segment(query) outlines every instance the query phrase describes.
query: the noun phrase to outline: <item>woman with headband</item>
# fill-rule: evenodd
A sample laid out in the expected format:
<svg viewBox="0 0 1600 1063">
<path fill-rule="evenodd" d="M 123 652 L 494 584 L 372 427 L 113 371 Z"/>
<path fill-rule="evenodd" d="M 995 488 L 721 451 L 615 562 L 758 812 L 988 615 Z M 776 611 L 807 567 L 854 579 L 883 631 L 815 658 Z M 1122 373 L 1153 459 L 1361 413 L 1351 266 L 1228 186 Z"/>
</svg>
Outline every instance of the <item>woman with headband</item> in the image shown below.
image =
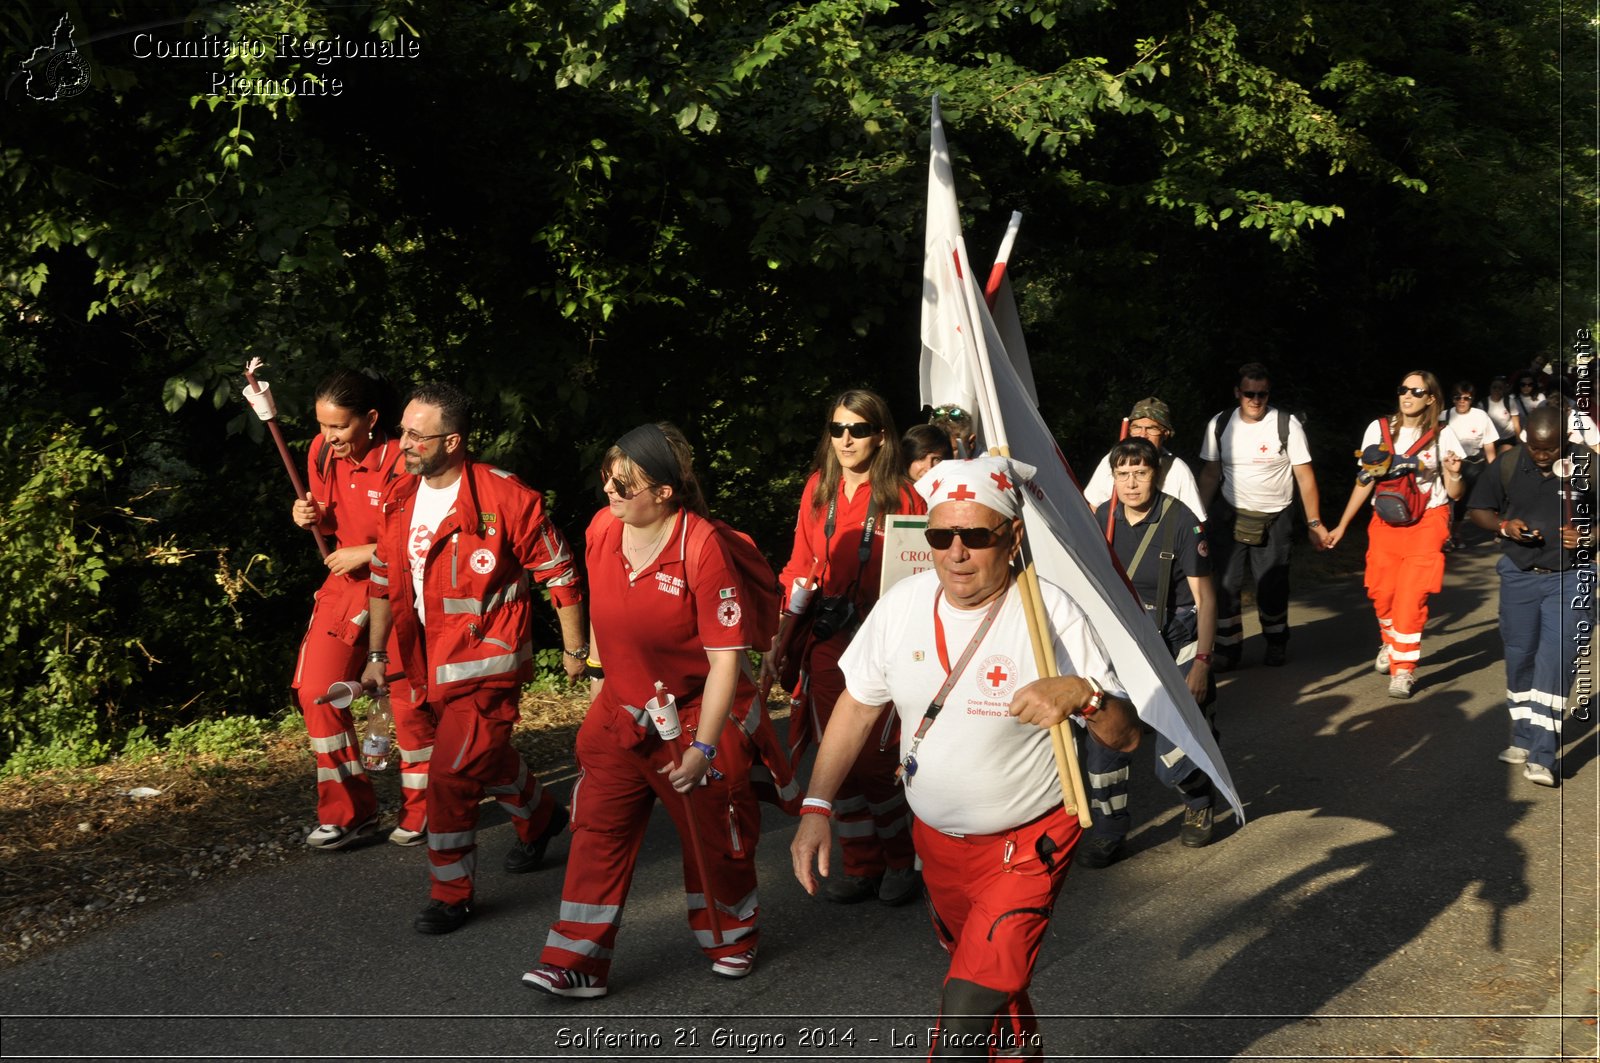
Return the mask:
<svg viewBox="0 0 1600 1063">
<path fill-rule="evenodd" d="M 852 388 L 837 396 L 828 406 L 829 414 L 816 454 L 815 467 L 804 488 L 790 560 L 779 577 L 788 601 L 782 625 L 762 672 L 762 690 L 785 671 L 784 653 L 795 661 L 803 678 L 805 695 L 791 714 L 789 734 L 791 760 L 796 761 L 809 743 L 819 741 L 835 704 L 845 688 L 838 662 L 858 626 L 878 599 L 886 518 L 890 514 L 925 514 L 926 506 L 905 475 L 895 427 L 886 402 L 872 391 Z M 891 710 L 854 765 L 833 806 L 843 853 L 843 873 L 831 877 L 825 896 L 838 903 L 854 903 L 874 897 L 888 906 L 906 903 L 918 896 L 919 882 L 910 835 L 910 813 L 895 779 L 899 719 Z M 811 621 L 790 646 L 790 629 L 803 612 Z M 809 577 L 815 582 L 795 593 L 796 582 Z"/>
<path fill-rule="evenodd" d="M 755 746 L 738 719 L 737 707 L 753 705 L 757 690 L 740 667 L 749 642 L 737 571 L 708 516 L 686 439 L 670 424 L 645 424 L 624 435 L 604 456 L 601 475 L 608 505 L 593 518 L 586 535 L 586 567 L 590 589 L 591 673 L 603 666 L 575 745 L 581 773 L 572 795 L 571 841 L 560 910 L 536 966 L 522 980 L 536 989 L 572 999 L 605 996 L 616 937 L 651 808 L 659 798 L 673 819 L 684 846 L 683 870 L 690 926 L 715 975 L 741 979 L 753 969 L 759 936 L 755 852 L 761 818 L 749 777 Z M 645 706 L 666 693 L 675 699 L 682 737 L 663 737 Z"/>
</svg>

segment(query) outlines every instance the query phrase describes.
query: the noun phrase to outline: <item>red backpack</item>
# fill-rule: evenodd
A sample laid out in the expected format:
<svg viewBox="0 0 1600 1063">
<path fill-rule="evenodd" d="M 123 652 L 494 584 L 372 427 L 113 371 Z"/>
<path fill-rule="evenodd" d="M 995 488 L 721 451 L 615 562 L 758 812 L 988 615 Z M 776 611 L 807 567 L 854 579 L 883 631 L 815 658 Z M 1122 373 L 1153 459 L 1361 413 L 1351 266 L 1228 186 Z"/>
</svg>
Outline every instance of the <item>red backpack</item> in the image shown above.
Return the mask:
<svg viewBox="0 0 1600 1063">
<path fill-rule="evenodd" d="M 1424 492 L 1417 481 L 1414 462 L 1410 462 L 1405 470 L 1379 480 L 1376 484 L 1374 494 L 1374 507 L 1379 518 L 1387 524 L 1398 527 L 1410 526 L 1418 522 L 1426 512 L 1431 492 Z M 1403 457 L 1409 459 L 1415 458 L 1434 437 L 1436 431 L 1430 428 Z M 1388 418 L 1382 418 L 1380 422 L 1383 446 L 1392 454 L 1394 445 Z"/>
<path fill-rule="evenodd" d="M 745 629 L 753 648 L 764 653 L 777 634 L 782 602 L 779 581 L 770 564 L 750 536 L 713 517 L 704 522 L 718 537 L 728 554 L 734 569 L 745 620 Z M 688 558 L 697 558 L 704 540 L 704 532 L 690 536 Z"/>
</svg>

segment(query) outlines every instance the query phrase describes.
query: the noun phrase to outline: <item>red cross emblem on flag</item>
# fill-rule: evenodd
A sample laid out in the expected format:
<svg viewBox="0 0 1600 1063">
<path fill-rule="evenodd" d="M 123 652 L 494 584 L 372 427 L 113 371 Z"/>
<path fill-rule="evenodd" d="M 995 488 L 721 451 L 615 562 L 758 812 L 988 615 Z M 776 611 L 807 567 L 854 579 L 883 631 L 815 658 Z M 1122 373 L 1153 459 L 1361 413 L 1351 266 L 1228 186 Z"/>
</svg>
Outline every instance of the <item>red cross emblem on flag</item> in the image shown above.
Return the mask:
<svg viewBox="0 0 1600 1063">
<path fill-rule="evenodd" d="M 976 493 L 970 490 L 967 485 L 961 483 L 950 495 L 950 500 L 958 501 L 971 500 L 977 497 Z"/>
<path fill-rule="evenodd" d="M 1264 443 L 1259 448 L 1260 453 L 1267 453 L 1268 448 Z"/>
<path fill-rule="evenodd" d="M 995 481 L 999 490 L 1004 491 L 1009 491 L 1014 487 L 1004 472 L 990 473 L 990 478 Z"/>
</svg>

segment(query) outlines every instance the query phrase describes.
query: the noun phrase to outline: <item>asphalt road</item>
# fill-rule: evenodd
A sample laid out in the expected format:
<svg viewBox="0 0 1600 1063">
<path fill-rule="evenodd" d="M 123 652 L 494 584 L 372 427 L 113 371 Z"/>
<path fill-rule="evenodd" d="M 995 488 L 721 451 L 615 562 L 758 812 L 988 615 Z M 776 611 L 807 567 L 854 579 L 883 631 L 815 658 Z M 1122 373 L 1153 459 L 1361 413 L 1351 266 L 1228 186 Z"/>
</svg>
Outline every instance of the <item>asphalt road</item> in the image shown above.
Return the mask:
<svg viewBox="0 0 1600 1063">
<path fill-rule="evenodd" d="M 1246 667 L 1224 678 L 1219 705 L 1223 748 L 1251 819 L 1243 829 L 1223 816 L 1217 842 L 1199 851 L 1178 846 L 1179 808 L 1137 755 L 1129 853 L 1108 869 L 1071 871 L 1033 982 L 1048 1056 L 1055 1059 L 1597 1058 L 1597 734 L 1593 723 L 1568 719 L 1561 789 L 1538 788 L 1495 759 L 1508 735 L 1490 547 L 1452 555 L 1445 591 L 1434 598 L 1417 696 L 1395 702 L 1369 664 L 1378 642 L 1357 576 L 1297 591 L 1289 665 L 1265 669 L 1259 637 L 1246 642 Z M 206 888 L 0 973 L 0 1053 L 9 1058 L 921 1059 L 945 964 L 922 907 L 836 906 L 804 896 L 788 869 L 792 823 L 769 815 L 760 850 L 764 926 L 759 969 L 741 983 L 715 978 L 685 928 L 677 845 L 664 814 L 655 814 L 620 936 L 609 997 L 583 1002 L 549 998 L 520 985 L 557 910 L 564 845 L 544 872 L 513 878 L 497 869 L 512 829 L 492 810 L 485 815 L 479 918 L 454 935 L 427 938 L 409 929 L 427 888 L 423 853 L 380 844 L 338 854 L 315 854 Z"/>
</svg>

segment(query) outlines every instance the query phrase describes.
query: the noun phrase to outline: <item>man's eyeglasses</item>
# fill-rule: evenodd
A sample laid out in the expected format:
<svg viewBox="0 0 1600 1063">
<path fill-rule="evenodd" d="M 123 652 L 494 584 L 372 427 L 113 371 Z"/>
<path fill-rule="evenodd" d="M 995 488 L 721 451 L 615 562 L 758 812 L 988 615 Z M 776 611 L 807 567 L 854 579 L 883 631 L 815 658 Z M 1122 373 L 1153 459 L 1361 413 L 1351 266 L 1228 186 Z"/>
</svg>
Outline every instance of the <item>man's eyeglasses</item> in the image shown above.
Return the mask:
<svg viewBox="0 0 1600 1063">
<path fill-rule="evenodd" d="M 995 545 L 1011 526 L 1007 521 L 992 528 L 925 528 L 924 536 L 931 547 L 937 550 L 949 549 L 958 535 L 964 546 L 971 550 L 980 550 L 987 549 Z"/>
<path fill-rule="evenodd" d="M 1412 397 L 1420 398 L 1428 396 L 1428 388 L 1412 388 L 1402 385 L 1397 388 L 1397 396 L 1403 397 L 1409 393 Z"/>
<path fill-rule="evenodd" d="M 879 431 L 878 427 L 867 422 L 856 422 L 850 423 L 830 422 L 829 429 L 831 437 L 837 439 L 843 437 L 847 432 L 853 439 L 865 439 L 875 434 Z"/>
<path fill-rule="evenodd" d="M 456 434 L 451 432 L 447 432 L 432 434 L 421 434 L 407 428 L 401 434 L 402 440 L 414 444 L 418 444 Z"/>
<path fill-rule="evenodd" d="M 1239 395 L 1243 398 L 1255 401 L 1265 401 L 1269 396 L 1271 391 L 1265 390 L 1256 391 L 1250 390 L 1240 390 Z"/>
</svg>

